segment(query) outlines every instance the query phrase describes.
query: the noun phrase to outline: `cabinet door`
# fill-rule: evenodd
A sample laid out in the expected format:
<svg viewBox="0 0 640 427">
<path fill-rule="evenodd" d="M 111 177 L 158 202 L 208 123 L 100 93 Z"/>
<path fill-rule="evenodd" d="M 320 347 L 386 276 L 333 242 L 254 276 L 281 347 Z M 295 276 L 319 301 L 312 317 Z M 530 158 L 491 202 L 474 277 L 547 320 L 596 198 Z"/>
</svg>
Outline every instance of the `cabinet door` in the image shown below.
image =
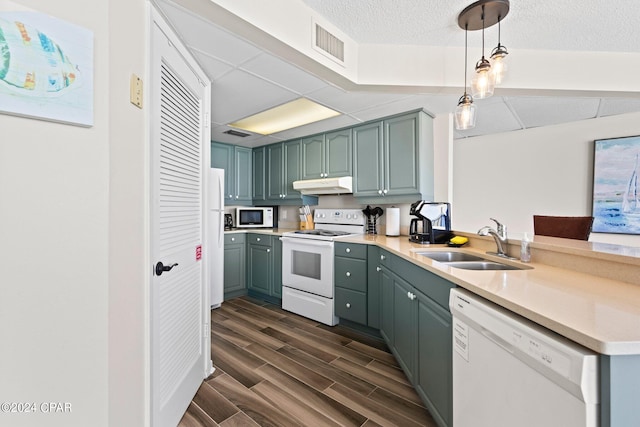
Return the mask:
<svg viewBox="0 0 640 427">
<path fill-rule="evenodd" d="M 410 115 L 393 118 L 384 121 L 384 148 L 385 166 L 384 179 L 385 183 L 383 191 L 386 191 L 385 195 L 393 195 L 414 194 L 419 192 L 418 156 L 418 114 L 410 114 Z M 425 168 L 432 167 L 428 165 L 421 165 Z"/>
<path fill-rule="evenodd" d="M 264 201 L 266 197 L 265 190 L 265 147 L 260 147 L 252 150 L 253 183 L 252 188 L 252 199 L 255 201 Z"/>
<path fill-rule="evenodd" d="M 315 179 L 324 177 L 325 167 L 324 161 L 325 157 L 325 142 L 324 135 L 317 135 L 302 139 L 302 175 L 301 179 Z"/>
<path fill-rule="evenodd" d="M 352 154 L 353 150 L 352 146 L 351 129 L 347 129 L 339 131 L 333 132 L 325 134 L 325 152 L 324 156 L 325 160 L 324 172 L 326 177 L 352 176 Z"/>
<path fill-rule="evenodd" d="M 231 292 L 245 289 L 245 259 L 246 257 L 244 244 L 233 244 L 229 245 L 225 245 L 224 252 L 224 290 L 225 294 Z"/>
<path fill-rule="evenodd" d="M 282 242 L 279 237 L 272 237 L 272 252 L 273 274 L 272 286 L 271 295 L 282 299 Z"/>
<path fill-rule="evenodd" d="M 416 292 L 414 288 L 401 278 L 394 277 L 393 314 L 394 346 L 399 363 L 412 385 L 415 381 L 416 377 L 415 373 L 416 369 L 416 311 L 417 303 L 415 295 Z"/>
<path fill-rule="evenodd" d="M 237 203 L 251 204 L 252 200 L 252 193 L 253 181 L 252 176 L 253 172 L 252 163 L 252 150 L 249 148 L 236 146 L 234 150 L 235 154 L 235 193 L 234 197 Z"/>
<path fill-rule="evenodd" d="M 266 197 L 269 200 L 277 201 L 282 199 L 283 195 L 283 170 L 284 164 L 283 160 L 284 158 L 283 143 L 276 144 L 267 146 L 266 151 L 267 174 L 266 183 L 267 192 Z"/>
<path fill-rule="evenodd" d="M 211 168 L 225 169 L 225 181 L 224 185 L 225 197 L 225 203 L 229 204 L 233 202 L 234 198 L 234 148 L 232 145 L 219 143 L 215 142 L 211 142 Z"/>
<path fill-rule="evenodd" d="M 444 422 L 438 424 L 452 426 L 452 333 L 451 314 L 429 298 L 416 291 L 418 303 L 417 323 L 418 331 L 417 341 L 418 345 L 418 375 L 416 389 L 436 419 L 440 418 Z"/>
<path fill-rule="evenodd" d="M 382 194 L 383 180 L 383 131 L 382 122 L 377 122 L 353 128 L 353 192 L 354 196 L 377 196 Z"/>
<path fill-rule="evenodd" d="M 293 189 L 293 182 L 301 179 L 301 140 L 284 142 L 284 177 L 283 194 L 285 195 L 284 199 L 301 199 L 301 193 Z"/>
<path fill-rule="evenodd" d="M 250 244 L 248 247 L 248 288 L 252 290 L 258 291 L 268 295 L 271 291 L 272 265 L 272 261 L 271 247 L 269 246 Z"/>
<path fill-rule="evenodd" d="M 394 307 L 393 301 L 394 295 L 394 275 L 385 267 L 381 267 L 380 276 L 380 288 L 381 302 L 380 321 L 381 325 L 380 332 L 383 337 L 389 346 L 393 348 L 394 342 L 394 329 L 393 325 Z"/>
</svg>

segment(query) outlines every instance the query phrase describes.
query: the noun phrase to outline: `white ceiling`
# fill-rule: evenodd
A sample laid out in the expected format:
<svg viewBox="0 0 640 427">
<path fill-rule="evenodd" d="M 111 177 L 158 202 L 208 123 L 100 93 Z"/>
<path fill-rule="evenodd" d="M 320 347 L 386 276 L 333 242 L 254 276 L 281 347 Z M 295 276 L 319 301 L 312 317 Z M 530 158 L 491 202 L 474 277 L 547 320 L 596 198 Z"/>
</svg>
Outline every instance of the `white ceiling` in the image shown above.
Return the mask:
<svg viewBox="0 0 640 427">
<path fill-rule="evenodd" d="M 460 94 L 395 93 L 388 88 L 380 88 L 380 92 L 347 91 L 279 58 L 254 42 L 250 42 L 168 0 L 156 0 L 158 5 L 213 82 L 212 111 L 212 139 L 251 147 L 308 135 L 414 109 L 422 108 L 435 115 L 453 112 Z M 502 25 L 502 42 L 512 51 L 519 49 L 554 49 L 574 51 L 638 52 L 640 44 L 640 7 L 630 0 L 589 0 L 575 1 L 539 0 L 535 2 L 512 1 L 509 15 Z M 457 24 L 457 15 L 469 2 L 450 0 L 445 9 L 439 0 L 301 0 L 358 43 L 374 43 L 457 47 L 465 41 Z M 462 132 L 454 131 L 454 138 L 491 134 L 625 113 L 640 111 L 640 97 L 626 98 L 515 96 L 496 96 L 478 102 L 478 120 L 475 128 Z M 224 134 L 229 123 L 300 97 L 306 97 L 341 112 L 340 116 L 268 136 L 254 135 L 244 138 Z M 511 22 L 519 23 L 517 31 L 514 27 Z"/>
</svg>

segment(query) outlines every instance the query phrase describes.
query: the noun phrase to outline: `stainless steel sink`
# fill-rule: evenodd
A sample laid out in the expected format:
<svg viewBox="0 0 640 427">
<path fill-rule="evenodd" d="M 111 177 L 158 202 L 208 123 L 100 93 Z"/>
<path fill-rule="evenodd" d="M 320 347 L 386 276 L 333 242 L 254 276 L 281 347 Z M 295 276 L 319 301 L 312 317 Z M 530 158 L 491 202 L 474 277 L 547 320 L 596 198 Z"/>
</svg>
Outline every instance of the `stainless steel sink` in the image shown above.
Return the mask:
<svg viewBox="0 0 640 427">
<path fill-rule="evenodd" d="M 480 257 L 462 252 L 446 251 L 426 251 L 424 252 L 417 252 L 418 254 L 429 258 L 435 261 L 448 263 L 455 262 L 480 261 L 484 261 L 484 259 Z"/>
<path fill-rule="evenodd" d="M 446 265 L 455 268 L 470 270 L 521 270 L 522 268 L 510 265 L 484 260 L 486 261 L 477 261 L 455 262 L 447 262 Z"/>
</svg>

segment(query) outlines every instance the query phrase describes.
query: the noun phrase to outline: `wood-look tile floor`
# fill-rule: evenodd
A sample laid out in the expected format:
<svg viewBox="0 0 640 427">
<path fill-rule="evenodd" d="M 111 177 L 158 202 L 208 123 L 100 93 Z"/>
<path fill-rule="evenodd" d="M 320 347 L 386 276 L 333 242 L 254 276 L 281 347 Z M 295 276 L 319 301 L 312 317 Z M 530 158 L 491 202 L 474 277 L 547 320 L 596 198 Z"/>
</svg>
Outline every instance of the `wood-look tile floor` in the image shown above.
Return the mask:
<svg viewBox="0 0 640 427">
<path fill-rule="evenodd" d="M 212 311 L 212 357 L 216 370 L 201 386 L 178 427 L 239 426 L 437 426 L 383 342 L 340 326 L 330 327 L 283 310 L 279 307 L 246 297 L 241 297 L 223 303 L 220 308 Z"/>
</svg>

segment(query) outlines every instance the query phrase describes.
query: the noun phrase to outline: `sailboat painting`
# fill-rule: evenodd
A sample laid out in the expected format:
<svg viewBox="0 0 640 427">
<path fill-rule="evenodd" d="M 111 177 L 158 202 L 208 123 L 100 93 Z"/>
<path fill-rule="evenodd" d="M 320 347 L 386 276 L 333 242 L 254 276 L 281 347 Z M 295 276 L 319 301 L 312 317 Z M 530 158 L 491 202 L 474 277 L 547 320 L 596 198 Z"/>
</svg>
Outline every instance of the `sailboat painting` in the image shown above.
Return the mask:
<svg viewBox="0 0 640 427">
<path fill-rule="evenodd" d="M 640 136 L 595 140 L 593 200 L 593 232 L 629 234 L 640 234 Z"/>
<path fill-rule="evenodd" d="M 85 126 L 93 126 L 93 33 L 86 29 L 42 13 L 23 8 L 8 1 L 0 1 L 0 112 Z"/>
</svg>

